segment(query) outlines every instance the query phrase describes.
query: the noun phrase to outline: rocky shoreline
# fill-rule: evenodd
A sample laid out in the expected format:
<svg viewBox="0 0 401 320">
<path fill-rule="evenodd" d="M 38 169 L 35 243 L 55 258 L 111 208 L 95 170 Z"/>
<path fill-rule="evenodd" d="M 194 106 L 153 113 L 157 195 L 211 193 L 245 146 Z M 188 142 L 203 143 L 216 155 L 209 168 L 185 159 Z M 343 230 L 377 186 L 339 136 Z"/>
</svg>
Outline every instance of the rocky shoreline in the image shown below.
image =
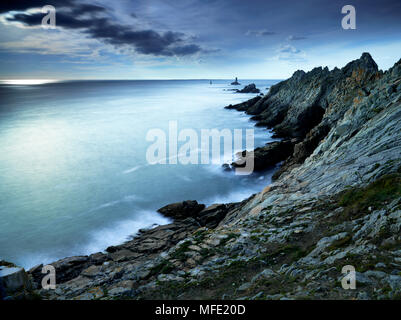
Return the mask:
<svg viewBox="0 0 401 320">
<path fill-rule="evenodd" d="M 55 290 L 40 290 L 41 266 L 30 269 L 21 284 L 26 288 L 2 294 L 10 298 L 73 299 L 337 299 L 393 299 L 401 297 L 401 137 L 401 60 L 386 72 L 380 71 L 369 53 L 364 53 L 361 58 L 351 62 L 341 69 L 316 68 L 309 72 L 298 71 L 290 78 L 271 87 L 267 94 L 227 108 L 246 112 L 261 126 L 271 129 L 280 140 L 254 150 L 255 170 L 263 170 L 282 161 L 280 169 L 274 174 L 274 182 L 259 193 L 239 203 L 213 205 L 206 208 L 195 201 L 186 201 L 161 208 L 159 212 L 175 220 L 170 224 L 142 231 L 134 238 L 121 245 L 107 248 L 106 252 L 87 256 L 66 258 L 51 264 L 56 268 L 57 286 Z M 357 286 L 356 290 L 346 290 L 341 287 L 342 269 L 346 265 L 355 266 Z"/>
</svg>

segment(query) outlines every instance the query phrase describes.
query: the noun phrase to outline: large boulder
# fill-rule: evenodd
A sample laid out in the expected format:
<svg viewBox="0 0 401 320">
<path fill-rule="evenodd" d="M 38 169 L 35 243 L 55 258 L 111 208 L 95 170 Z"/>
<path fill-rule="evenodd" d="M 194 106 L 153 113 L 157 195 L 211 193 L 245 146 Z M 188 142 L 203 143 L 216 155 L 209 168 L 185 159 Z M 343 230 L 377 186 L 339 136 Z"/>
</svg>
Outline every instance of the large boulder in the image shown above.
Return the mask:
<svg viewBox="0 0 401 320">
<path fill-rule="evenodd" d="M 170 217 L 176 219 L 185 219 L 191 217 L 193 218 L 197 216 L 199 212 L 200 212 L 205 208 L 205 204 L 198 204 L 198 202 L 194 200 L 188 200 L 182 202 L 170 204 L 163 207 L 157 210 L 158 212 L 167 217 Z"/>
<path fill-rule="evenodd" d="M 10 263 L 7 263 L 3 261 L 0 261 L 0 298 L 4 298 L 9 295 L 12 295 L 13 293 L 31 288 L 30 282 L 27 274 L 23 268 L 14 265 Z"/>
<path fill-rule="evenodd" d="M 198 217 L 197 220 L 201 226 L 204 226 L 210 228 L 215 228 L 226 215 L 228 210 L 227 206 L 224 204 L 213 204 L 200 212 Z"/>
<path fill-rule="evenodd" d="M 253 153 L 249 153 L 249 156 L 254 156 L 254 171 L 261 171 L 269 168 L 286 159 L 291 156 L 294 150 L 295 139 L 289 140 L 277 141 L 270 143 L 263 147 L 256 148 Z M 239 160 L 232 163 L 231 165 L 233 168 L 244 167 L 246 162 Z M 245 151 L 242 152 L 243 157 L 246 157 Z"/>
</svg>

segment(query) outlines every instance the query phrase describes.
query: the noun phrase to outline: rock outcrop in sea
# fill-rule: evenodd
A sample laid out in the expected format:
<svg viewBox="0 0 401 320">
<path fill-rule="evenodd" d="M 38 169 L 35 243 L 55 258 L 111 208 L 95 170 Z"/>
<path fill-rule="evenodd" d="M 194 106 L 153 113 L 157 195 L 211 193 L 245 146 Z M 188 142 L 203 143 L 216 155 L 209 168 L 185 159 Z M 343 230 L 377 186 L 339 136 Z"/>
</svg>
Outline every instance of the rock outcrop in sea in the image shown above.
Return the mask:
<svg viewBox="0 0 401 320">
<path fill-rule="evenodd" d="M 254 83 L 250 83 L 252 84 L 247 85 L 242 89 L 241 90 L 237 89 L 236 92 L 239 93 L 260 93 L 260 91 L 256 86 Z"/>
<path fill-rule="evenodd" d="M 267 94 L 227 108 L 247 112 L 260 125 L 271 129 L 280 140 L 255 150 L 256 169 L 263 170 L 279 161 L 283 161 L 273 183 L 260 192 L 239 203 L 218 204 L 205 208 L 193 200 L 163 207 L 160 211 L 175 220 L 170 224 L 143 231 L 126 243 L 89 256 L 67 258 L 53 263 L 57 271 L 57 289 L 47 291 L 40 288 L 40 265 L 28 272 L 35 294 L 44 299 L 113 299 L 118 298 L 141 299 L 348 299 L 397 299 L 401 296 L 401 60 L 385 72 L 380 71 L 370 55 L 365 52 L 360 59 L 351 62 L 341 69 L 316 68 L 309 72 L 298 71 L 290 78 L 271 87 Z M 356 268 L 356 290 L 344 290 L 341 284 L 342 268 L 347 265 Z"/>
<path fill-rule="evenodd" d="M 231 85 L 240 85 L 239 81 L 238 83 L 238 78 L 236 77 L 234 82 L 231 83 Z"/>
</svg>

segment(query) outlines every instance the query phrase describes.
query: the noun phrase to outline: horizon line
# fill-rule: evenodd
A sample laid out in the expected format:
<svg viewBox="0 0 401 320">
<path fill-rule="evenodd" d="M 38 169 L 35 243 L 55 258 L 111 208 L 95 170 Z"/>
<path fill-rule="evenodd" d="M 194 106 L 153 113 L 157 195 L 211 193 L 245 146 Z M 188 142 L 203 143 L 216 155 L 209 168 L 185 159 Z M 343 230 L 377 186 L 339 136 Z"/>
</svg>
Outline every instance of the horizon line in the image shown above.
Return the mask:
<svg viewBox="0 0 401 320">
<path fill-rule="evenodd" d="M 77 78 L 61 79 L 37 78 L 0 78 L 0 81 L 17 81 L 22 80 L 29 81 L 27 80 L 55 81 L 53 82 L 60 81 L 58 82 L 65 81 L 217 81 L 222 80 L 226 81 L 226 80 L 230 81 L 236 78 L 200 78 L 175 78 L 167 79 L 161 78 L 139 79 L 119 79 L 95 78 L 81 79 Z M 284 80 L 289 78 L 238 78 L 238 80 Z"/>
</svg>

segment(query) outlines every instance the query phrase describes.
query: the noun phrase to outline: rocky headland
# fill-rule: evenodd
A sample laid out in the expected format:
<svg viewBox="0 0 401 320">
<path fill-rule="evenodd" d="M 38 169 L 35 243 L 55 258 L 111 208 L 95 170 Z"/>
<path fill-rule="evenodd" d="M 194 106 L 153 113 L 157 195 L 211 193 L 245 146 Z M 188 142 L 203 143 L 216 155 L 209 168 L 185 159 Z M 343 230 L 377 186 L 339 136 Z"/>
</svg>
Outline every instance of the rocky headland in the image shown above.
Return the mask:
<svg viewBox="0 0 401 320">
<path fill-rule="evenodd" d="M 262 170 L 282 162 L 275 174 L 273 183 L 260 192 L 239 203 L 217 204 L 207 207 L 194 201 L 186 201 L 161 207 L 158 211 L 174 220 L 169 224 L 142 231 L 130 241 L 89 256 L 71 257 L 52 263 L 57 273 L 57 287 L 54 291 L 41 289 L 41 265 L 26 272 L 20 269 L 23 289 L 6 290 L 2 295 L 12 298 L 70 299 L 344 299 L 395 299 L 401 296 L 401 60 L 386 72 L 380 71 L 369 53 L 364 53 L 361 58 L 351 62 L 341 69 L 316 68 L 309 72 L 296 71 L 291 78 L 272 86 L 267 94 L 227 108 L 246 112 L 256 121 L 256 125 L 271 129 L 279 140 L 255 150 L 255 170 Z M 341 287 L 342 267 L 352 265 L 356 271 L 356 290 L 346 290 Z M 13 267 L 2 262 L 4 270 Z"/>
</svg>

